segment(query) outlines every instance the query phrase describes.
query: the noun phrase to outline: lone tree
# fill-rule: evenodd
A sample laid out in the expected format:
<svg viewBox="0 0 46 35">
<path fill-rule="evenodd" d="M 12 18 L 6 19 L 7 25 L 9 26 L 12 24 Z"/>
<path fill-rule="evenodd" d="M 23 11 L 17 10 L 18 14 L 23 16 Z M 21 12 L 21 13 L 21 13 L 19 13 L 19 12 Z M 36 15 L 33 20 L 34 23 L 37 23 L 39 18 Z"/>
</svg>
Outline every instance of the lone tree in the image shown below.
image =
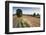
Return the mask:
<svg viewBox="0 0 46 35">
<path fill-rule="evenodd" d="M 17 9 L 16 12 L 17 17 L 21 17 L 22 15 L 22 10 L 21 9 Z"/>
<path fill-rule="evenodd" d="M 33 15 L 34 16 L 36 16 L 35 12 Z"/>
</svg>

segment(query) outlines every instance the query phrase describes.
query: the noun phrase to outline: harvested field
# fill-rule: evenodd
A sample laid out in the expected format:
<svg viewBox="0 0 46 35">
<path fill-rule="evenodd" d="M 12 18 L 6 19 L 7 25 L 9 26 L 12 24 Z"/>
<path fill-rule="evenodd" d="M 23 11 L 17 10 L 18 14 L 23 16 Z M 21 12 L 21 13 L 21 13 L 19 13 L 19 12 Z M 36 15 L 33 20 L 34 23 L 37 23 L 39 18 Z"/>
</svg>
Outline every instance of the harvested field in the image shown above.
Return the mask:
<svg viewBox="0 0 46 35">
<path fill-rule="evenodd" d="M 35 17 L 31 16 L 24 15 L 26 16 L 23 15 L 21 18 L 17 18 L 15 14 L 13 17 L 13 28 L 17 28 L 26 27 L 40 27 L 40 18 Z M 18 20 L 22 19 L 22 22 L 24 23 L 17 23 L 18 21 L 16 20 L 20 19 Z"/>
</svg>

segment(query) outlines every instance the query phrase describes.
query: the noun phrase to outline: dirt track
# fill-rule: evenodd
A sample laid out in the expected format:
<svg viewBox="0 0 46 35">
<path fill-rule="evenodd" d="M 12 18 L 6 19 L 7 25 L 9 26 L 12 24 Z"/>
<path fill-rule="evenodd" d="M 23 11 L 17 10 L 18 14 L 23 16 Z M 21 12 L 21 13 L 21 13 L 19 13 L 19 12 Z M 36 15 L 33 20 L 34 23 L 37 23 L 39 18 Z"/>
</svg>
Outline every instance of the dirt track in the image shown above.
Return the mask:
<svg viewBox="0 0 46 35">
<path fill-rule="evenodd" d="M 23 26 L 24 26 L 28 25 L 30 27 L 39 27 L 40 25 L 40 18 L 38 18 L 30 16 L 23 16 L 22 18 L 28 23 L 25 25 L 24 23 Z M 15 28 L 17 24 L 16 22 L 16 16 L 13 16 L 13 27 Z M 21 26 L 23 24 L 18 24 L 21 28 Z"/>
</svg>

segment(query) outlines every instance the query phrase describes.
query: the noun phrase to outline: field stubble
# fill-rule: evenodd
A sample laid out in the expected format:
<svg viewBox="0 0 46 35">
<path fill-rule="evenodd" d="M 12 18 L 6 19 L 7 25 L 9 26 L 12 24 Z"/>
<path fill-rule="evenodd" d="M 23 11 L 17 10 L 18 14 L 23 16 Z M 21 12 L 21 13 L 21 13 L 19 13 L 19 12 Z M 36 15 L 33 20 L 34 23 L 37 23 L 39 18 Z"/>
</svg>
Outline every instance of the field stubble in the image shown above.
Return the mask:
<svg viewBox="0 0 46 35">
<path fill-rule="evenodd" d="M 31 16 L 26 16 L 28 15 L 24 16 L 23 14 L 22 19 L 26 22 L 28 22 L 24 24 L 20 23 L 22 24 L 18 24 L 16 23 L 17 17 L 15 16 L 17 15 L 13 16 L 13 28 L 21 27 L 40 27 L 40 18 L 35 17 Z M 26 26 L 26 25 L 27 25 L 28 26 Z"/>
</svg>

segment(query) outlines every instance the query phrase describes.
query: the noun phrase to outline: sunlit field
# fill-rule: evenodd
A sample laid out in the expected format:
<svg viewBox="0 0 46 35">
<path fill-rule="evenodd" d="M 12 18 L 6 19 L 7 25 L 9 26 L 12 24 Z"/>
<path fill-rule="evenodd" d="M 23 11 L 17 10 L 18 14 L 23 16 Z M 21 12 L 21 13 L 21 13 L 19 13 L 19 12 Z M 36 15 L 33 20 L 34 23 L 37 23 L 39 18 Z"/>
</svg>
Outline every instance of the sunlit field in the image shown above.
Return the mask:
<svg viewBox="0 0 46 35">
<path fill-rule="evenodd" d="M 26 15 L 22 15 L 22 17 L 18 18 L 15 14 L 13 17 L 13 28 L 20 28 L 31 27 L 40 27 L 40 17 L 36 16 Z M 22 19 L 22 20 L 21 21 L 21 19 Z M 19 20 L 19 21 L 18 22 L 18 20 Z M 19 22 L 20 21 L 22 22 Z"/>
</svg>

